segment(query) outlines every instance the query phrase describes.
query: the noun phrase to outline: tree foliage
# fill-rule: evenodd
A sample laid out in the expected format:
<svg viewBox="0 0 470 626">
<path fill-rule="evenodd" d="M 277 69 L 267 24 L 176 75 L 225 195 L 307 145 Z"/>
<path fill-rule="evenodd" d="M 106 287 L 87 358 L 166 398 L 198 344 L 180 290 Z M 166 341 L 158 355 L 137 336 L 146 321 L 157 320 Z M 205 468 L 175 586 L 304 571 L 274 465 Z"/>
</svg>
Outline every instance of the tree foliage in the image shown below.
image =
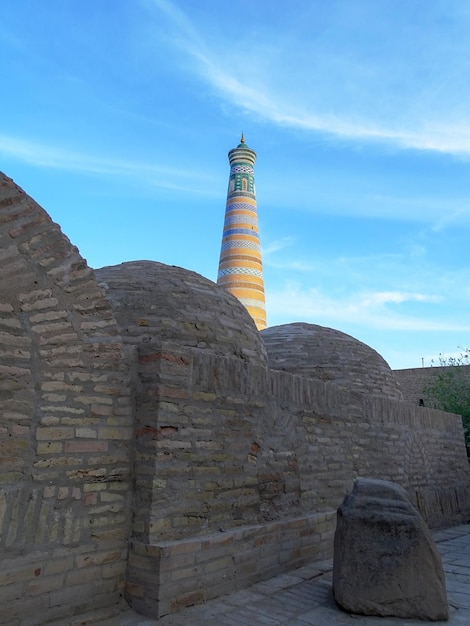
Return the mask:
<svg viewBox="0 0 470 626">
<path fill-rule="evenodd" d="M 460 356 L 445 358 L 440 354 L 438 363 L 432 363 L 440 367 L 434 376 L 432 381 L 427 384 L 424 390 L 427 405 L 449 412 L 461 415 L 464 429 L 467 454 L 470 458 L 470 348 L 461 351 Z"/>
</svg>

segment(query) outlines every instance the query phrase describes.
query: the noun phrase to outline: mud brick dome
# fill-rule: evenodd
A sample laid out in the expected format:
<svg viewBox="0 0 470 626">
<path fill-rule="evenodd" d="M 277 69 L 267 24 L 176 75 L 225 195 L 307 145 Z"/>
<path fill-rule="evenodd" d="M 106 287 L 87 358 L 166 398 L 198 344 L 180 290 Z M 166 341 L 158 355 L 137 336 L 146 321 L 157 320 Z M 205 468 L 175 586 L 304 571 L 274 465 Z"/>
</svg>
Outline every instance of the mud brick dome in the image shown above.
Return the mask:
<svg viewBox="0 0 470 626">
<path fill-rule="evenodd" d="M 402 400 L 402 393 L 392 371 L 384 359 L 371 347 L 340 331 L 317 325 L 305 323 L 293 323 L 271 327 L 262 331 L 261 335 L 267 350 L 269 367 L 276 370 L 281 370 L 326 382 L 333 382 L 340 387 L 356 390 L 374 396 L 379 396 Z"/>
<path fill-rule="evenodd" d="M 95 271 L 100 286 L 104 287 L 121 330 L 123 342 L 132 344 L 149 342 L 157 338 L 164 341 L 175 341 L 181 345 L 194 348 L 203 348 L 218 354 L 237 356 L 252 365 L 266 365 L 266 352 L 262 341 L 251 317 L 243 305 L 227 291 L 197 273 L 178 267 L 150 261 L 135 261 L 105 267 Z"/>
</svg>

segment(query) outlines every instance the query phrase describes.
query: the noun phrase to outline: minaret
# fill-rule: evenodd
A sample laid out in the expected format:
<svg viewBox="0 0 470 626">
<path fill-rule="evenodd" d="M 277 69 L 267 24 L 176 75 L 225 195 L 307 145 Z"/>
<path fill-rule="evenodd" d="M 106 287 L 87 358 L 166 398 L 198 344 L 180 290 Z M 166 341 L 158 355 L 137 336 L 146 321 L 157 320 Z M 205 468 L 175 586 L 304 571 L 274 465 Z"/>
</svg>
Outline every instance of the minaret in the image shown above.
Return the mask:
<svg viewBox="0 0 470 626">
<path fill-rule="evenodd" d="M 265 295 L 260 246 L 254 176 L 254 165 L 256 158 L 256 153 L 246 145 L 242 132 L 240 145 L 229 151 L 228 156 L 231 168 L 228 187 L 224 225 L 217 282 L 240 300 L 250 314 L 259 330 L 266 328 Z"/>
</svg>

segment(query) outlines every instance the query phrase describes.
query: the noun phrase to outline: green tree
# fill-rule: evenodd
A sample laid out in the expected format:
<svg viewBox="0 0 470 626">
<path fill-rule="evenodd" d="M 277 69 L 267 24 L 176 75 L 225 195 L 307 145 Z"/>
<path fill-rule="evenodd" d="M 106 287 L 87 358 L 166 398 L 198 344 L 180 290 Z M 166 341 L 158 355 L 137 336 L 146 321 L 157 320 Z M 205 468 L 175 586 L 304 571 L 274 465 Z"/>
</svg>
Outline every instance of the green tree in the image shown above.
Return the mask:
<svg viewBox="0 0 470 626">
<path fill-rule="evenodd" d="M 424 393 L 427 405 L 449 412 L 461 415 L 463 423 L 467 455 L 470 459 L 470 349 L 462 349 L 460 356 L 445 358 L 441 355 L 437 364 L 440 368 L 434 376 L 432 381 L 425 386 Z"/>
</svg>

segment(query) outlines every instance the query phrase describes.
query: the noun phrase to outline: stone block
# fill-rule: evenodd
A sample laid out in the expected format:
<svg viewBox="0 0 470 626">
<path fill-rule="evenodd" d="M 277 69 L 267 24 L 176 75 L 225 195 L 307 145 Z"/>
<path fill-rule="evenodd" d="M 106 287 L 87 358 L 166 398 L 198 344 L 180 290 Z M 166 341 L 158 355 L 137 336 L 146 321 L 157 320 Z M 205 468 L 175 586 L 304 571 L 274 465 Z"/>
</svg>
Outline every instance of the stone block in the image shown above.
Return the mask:
<svg viewBox="0 0 470 626">
<path fill-rule="evenodd" d="M 449 619 L 444 574 L 440 557 L 428 527 L 402 487 L 393 482 L 371 479 L 356 479 L 352 493 L 346 496 L 337 513 L 337 525 L 334 542 L 333 588 L 336 601 L 345 610 L 355 614 L 398 617 L 411 619 L 436 620 Z"/>
</svg>

